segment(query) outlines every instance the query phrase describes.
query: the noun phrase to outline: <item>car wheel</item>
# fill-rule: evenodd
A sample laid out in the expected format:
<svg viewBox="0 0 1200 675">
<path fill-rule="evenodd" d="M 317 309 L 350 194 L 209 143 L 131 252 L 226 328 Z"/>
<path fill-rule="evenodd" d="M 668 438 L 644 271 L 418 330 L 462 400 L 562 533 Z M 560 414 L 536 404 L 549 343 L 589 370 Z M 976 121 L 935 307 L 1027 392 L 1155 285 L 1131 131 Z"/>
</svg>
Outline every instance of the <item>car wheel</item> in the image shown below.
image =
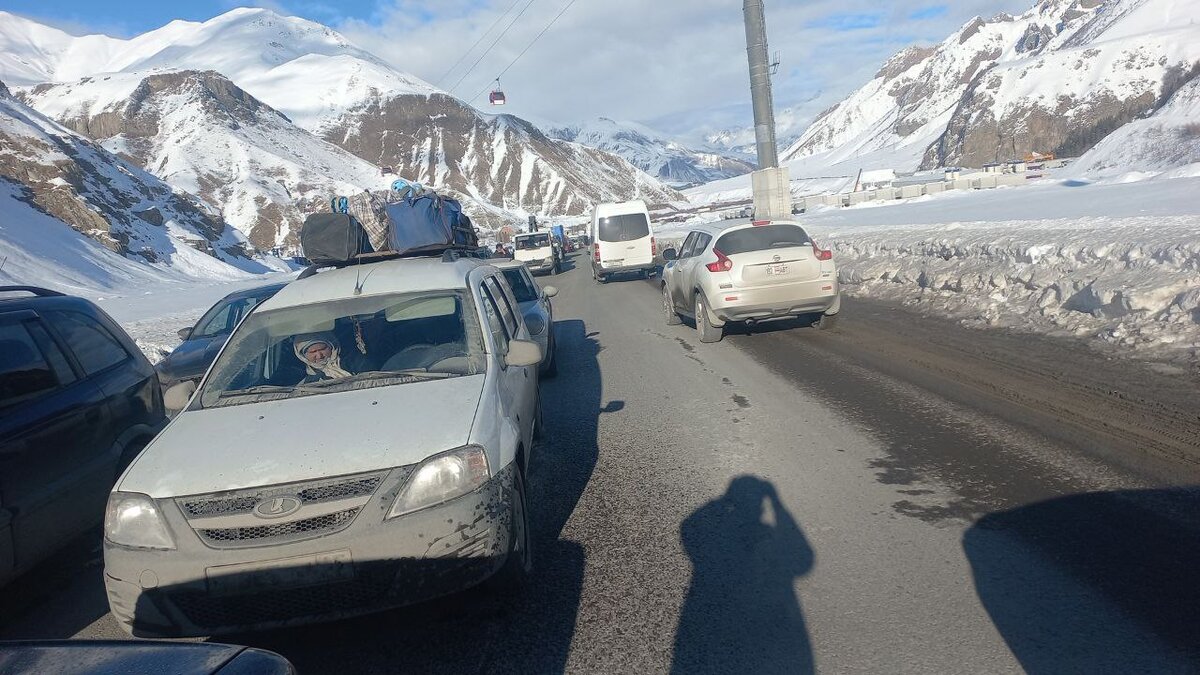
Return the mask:
<svg viewBox="0 0 1200 675">
<path fill-rule="evenodd" d="M 545 436 L 543 415 L 540 394 L 536 405 L 534 425 L 532 432 L 532 440 L 542 440 Z"/>
<path fill-rule="evenodd" d="M 550 341 L 547 348 L 549 352 L 549 361 L 544 365 L 540 375 L 547 378 L 554 378 L 557 374 L 557 360 L 554 342 Z"/>
<path fill-rule="evenodd" d="M 488 585 L 499 592 L 513 592 L 522 587 L 532 572 L 533 556 L 531 535 L 524 478 L 519 466 L 514 466 L 515 473 L 512 500 L 512 530 L 509 550 L 503 566 L 489 579 Z"/>
<path fill-rule="evenodd" d="M 608 279 L 606 275 L 602 274 L 598 274 L 600 275 L 597 275 L 597 279 L 598 283 L 603 284 L 607 283 Z"/>
<path fill-rule="evenodd" d="M 663 309 L 665 321 L 667 325 L 679 325 L 682 321 L 675 309 L 667 285 L 663 284 L 662 290 L 663 300 Z"/>
<path fill-rule="evenodd" d="M 838 314 L 827 315 L 823 314 L 819 316 L 816 326 L 820 330 L 831 330 L 837 327 L 838 319 Z"/>
<path fill-rule="evenodd" d="M 699 338 L 702 343 L 714 343 L 720 341 L 723 336 L 723 328 L 714 326 L 710 322 L 703 295 L 697 293 L 695 308 L 695 321 L 697 329 L 699 333 Z"/>
</svg>

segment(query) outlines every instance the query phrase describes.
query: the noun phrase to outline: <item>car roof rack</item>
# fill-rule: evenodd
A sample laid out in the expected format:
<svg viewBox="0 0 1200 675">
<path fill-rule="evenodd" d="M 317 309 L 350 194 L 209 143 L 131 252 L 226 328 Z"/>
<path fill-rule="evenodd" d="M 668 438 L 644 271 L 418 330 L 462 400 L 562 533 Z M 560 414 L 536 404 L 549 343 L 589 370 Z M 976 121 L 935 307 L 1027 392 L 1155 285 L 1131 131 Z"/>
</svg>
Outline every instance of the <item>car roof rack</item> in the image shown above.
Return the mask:
<svg viewBox="0 0 1200 675">
<path fill-rule="evenodd" d="M 0 286 L 0 292 L 27 292 L 39 297 L 65 297 L 66 294 L 56 291 L 40 287 L 32 286 L 15 285 L 13 286 Z"/>
<path fill-rule="evenodd" d="M 303 279 L 313 276 L 323 269 L 334 269 L 391 260 L 418 258 L 430 258 L 439 256 L 442 262 L 451 263 L 461 259 L 480 259 L 470 254 L 480 247 L 468 247 L 462 246 L 448 247 L 440 245 L 436 246 L 413 249 L 402 253 L 391 251 L 384 251 L 359 254 L 348 260 L 316 263 L 309 266 L 298 275 L 297 280 Z"/>
</svg>

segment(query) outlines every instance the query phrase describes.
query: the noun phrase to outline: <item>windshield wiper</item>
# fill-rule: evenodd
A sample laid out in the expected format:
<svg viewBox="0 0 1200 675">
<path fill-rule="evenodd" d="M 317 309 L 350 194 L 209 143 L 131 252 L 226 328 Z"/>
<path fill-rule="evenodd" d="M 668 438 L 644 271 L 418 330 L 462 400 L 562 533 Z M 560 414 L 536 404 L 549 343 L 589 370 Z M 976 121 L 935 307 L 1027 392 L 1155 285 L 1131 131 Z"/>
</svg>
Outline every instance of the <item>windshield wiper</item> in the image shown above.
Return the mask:
<svg viewBox="0 0 1200 675">
<path fill-rule="evenodd" d="M 345 384 L 376 380 L 413 378 L 424 379 L 441 379 L 454 376 L 452 373 L 430 372 L 419 369 L 408 369 L 396 371 L 370 371 L 353 375 L 349 377 L 319 381 L 303 385 L 304 388 L 327 388 Z"/>
<path fill-rule="evenodd" d="M 238 396 L 279 393 L 290 393 L 297 388 L 293 386 L 259 385 L 245 389 L 233 390 L 222 392 L 218 395 L 218 398 L 224 398 Z"/>
</svg>

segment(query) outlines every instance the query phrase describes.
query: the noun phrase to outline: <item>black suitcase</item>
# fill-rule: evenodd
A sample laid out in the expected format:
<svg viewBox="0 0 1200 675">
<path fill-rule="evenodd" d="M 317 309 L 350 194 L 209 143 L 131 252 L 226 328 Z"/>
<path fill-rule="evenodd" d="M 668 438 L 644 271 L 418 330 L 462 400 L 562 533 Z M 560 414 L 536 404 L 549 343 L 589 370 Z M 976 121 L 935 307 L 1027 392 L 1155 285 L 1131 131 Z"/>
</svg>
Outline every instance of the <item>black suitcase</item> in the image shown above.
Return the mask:
<svg viewBox="0 0 1200 675">
<path fill-rule="evenodd" d="M 316 213 L 308 216 L 302 226 L 300 238 L 304 256 L 315 265 L 344 263 L 353 260 L 356 256 L 373 252 L 369 237 L 360 222 L 348 214 L 340 213 Z"/>
</svg>

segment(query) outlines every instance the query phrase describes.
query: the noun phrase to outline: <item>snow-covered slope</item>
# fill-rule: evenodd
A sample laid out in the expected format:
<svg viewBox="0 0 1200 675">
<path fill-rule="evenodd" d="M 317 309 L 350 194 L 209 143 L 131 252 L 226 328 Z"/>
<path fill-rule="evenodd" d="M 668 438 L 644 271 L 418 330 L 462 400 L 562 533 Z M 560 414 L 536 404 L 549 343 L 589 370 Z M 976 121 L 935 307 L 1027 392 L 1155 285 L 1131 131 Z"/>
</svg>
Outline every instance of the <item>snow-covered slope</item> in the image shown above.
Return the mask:
<svg viewBox="0 0 1200 675">
<path fill-rule="evenodd" d="M 4 281 L 16 281 L 61 266 L 64 284 L 101 285 L 149 265 L 178 274 L 208 278 L 235 278 L 272 269 L 264 259 L 252 257 L 246 239 L 237 231 L 176 192 L 164 182 L 50 120 L 16 100 L 0 84 L 0 238 L 3 242 Z"/>
<path fill-rule="evenodd" d="M 299 126 L 371 163 L 393 167 L 403 176 L 478 197 L 494 205 L 528 212 L 582 212 L 596 199 L 627 198 L 640 194 L 653 202 L 679 198 L 678 194 L 617 158 L 598 151 L 585 151 L 526 129 L 530 126 L 516 118 L 483 114 L 414 77 L 398 71 L 325 26 L 295 17 L 284 17 L 264 9 L 236 9 L 202 23 L 179 21 L 125 41 L 96 35 L 79 38 L 0 12 L 0 75 L 27 86 L 42 82 L 74 82 L 89 76 L 96 80 L 115 72 L 149 74 L 157 69 L 219 72 L 251 96 L 287 116 Z M 58 105 L 64 109 L 81 105 L 65 99 Z"/>
<path fill-rule="evenodd" d="M 378 168 L 302 130 L 278 112 L 253 97 L 216 72 L 179 71 L 150 74 L 119 73 L 62 84 L 44 84 L 31 88 L 23 95 L 32 106 L 77 131 L 102 142 L 108 150 L 132 158 L 137 163 L 178 188 L 198 196 L 242 232 L 260 249 L 294 243 L 305 214 L 327 202 L 332 195 L 344 195 L 387 186 Z"/>
<path fill-rule="evenodd" d="M 545 130 L 549 136 L 610 152 L 625 159 L 635 166 L 667 183 L 676 185 L 704 183 L 750 172 L 754 167 L 750 162 L 726 157 L 712 152 L 697 152 L 666 138 L 661 134 L 643 125 L 600 117 L 579 125 L 553 127 Z"/>
<path fill-rule="evenodd" d="M 826 166 L 849 162 L 867 166 L 886 164 L 897 170 L 959 164 L 975 166 L 1036 151 L 1072 155 L 1084 152 L 1117 127 L 1158 107 L 1194 74 L 1200 55 L 1200 3 L 1184 0 L 1040 0 L 1025 14 L 972 20 L 936 47 L 908 47 L 888 61 L 873 80 L 821 115 L 783 156 L 784 160 L 811 158 Z"/>
</svg>

